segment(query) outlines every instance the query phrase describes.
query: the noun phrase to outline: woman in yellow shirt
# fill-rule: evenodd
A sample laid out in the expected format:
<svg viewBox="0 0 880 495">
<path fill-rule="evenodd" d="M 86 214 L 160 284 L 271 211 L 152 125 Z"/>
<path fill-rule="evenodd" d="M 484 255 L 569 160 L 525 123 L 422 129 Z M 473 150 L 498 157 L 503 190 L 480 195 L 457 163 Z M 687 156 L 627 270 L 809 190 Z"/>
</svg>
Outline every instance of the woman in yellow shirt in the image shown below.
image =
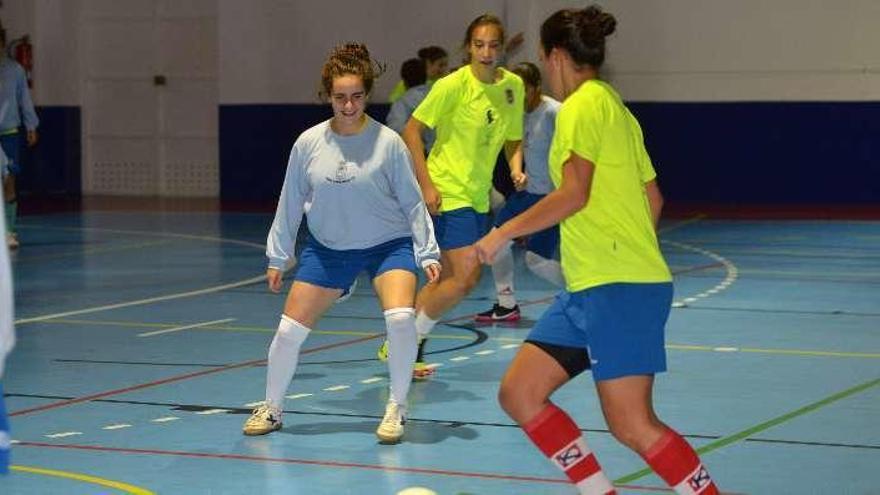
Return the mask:
<svg viewBox="0 0 880 495">
<path fill-rule="evenodd" d="M 426 336 L 444 313 L 460 302 L 479 281 L 481 270 L 473 245 L 486 231 L 488 226 L 489 194 L 492 184 L 492 175 L 498 154 L 504 147 L 511 166 L 511 176 L 518 188 L 525 187 L 526 177 L 522 170 L 522 154 L 521 145 L 524 111 L 524 85 L 519 77 L 498 65 L 505 40 L 504 27 L 496 16 L 485 14 L 472 21 L 466 31 L 464 46 L 469 56 L 469 63 L 437 81 L 407 123 L 402 134 L 413 159 L 416 175 L 426 203 L 434 221 L 435 232 L 441 251 L 441 263 L 445 266 L 438 283 L 425 286 L 418 294 L 416 325 L 420 340 L 419 355 L 414 373 L 417 377 L 430 374 L 431 370 L 424 363 L 423 353 Z M 427 127 L 437 132 L 434 144 L 426 159 L 422 131 Z M 379 352 L 380 359 L 384 354 L 384 345 Z"/>
<path fill-rule="evenodd" d="M 616 30 L 616 19 L 595 5 L 582 10 L 570 9 L 555 12 L 541 27 L 542 61 L 552 93 L 562 102 L 549 157 L 550 176 L 557 188 L 540 202 L 480 240 L 475 246 L 481 259 L 490 263 L 498 249 L 511 239 L 544 229 L 560 221 L 562 262 L 566 288 L 536 324 L 504 376 L 499 393 L 500 404 L 534 442 L 584 494 L 615 493 L 573 419 L 549 400 L 553 392 L 584 370 L 591 367 L 605 419 L 614 437 L 639 454 L 678 494 L 718 494 L 718 490 L 689 443 L 657 418 L 652 403 L 653 374 L 665 371 L 664 329 L 672 299 L 672 277 L 658 247 L 655 228 L 663 204 L 653 167 L 644 147 L 641 128 L 612 87 L 597 78 L 605 55 L 605 38 Z"/>
</svg>

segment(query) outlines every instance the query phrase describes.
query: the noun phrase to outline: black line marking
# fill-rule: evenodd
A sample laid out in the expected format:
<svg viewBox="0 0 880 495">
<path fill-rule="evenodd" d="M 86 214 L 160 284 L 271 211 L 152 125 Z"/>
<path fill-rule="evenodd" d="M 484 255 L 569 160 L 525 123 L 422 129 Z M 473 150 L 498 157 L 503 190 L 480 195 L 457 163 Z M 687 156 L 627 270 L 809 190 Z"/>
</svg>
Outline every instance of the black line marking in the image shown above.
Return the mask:
<svg viewBox="0 0 880 495">
<path fill-rule="evenodd" d="M 221 409 L 232 415 L 250 415 L 253 410 L 249 408 L 200 405 L 112 399 L 97 399 L 90 402 L 104 403 L 166 407 L 176 411 L 193 412 L 198 412 Z M 408 416 L 407 421 L 444 425 L 451 428 L 457 428 L 465 426 L 478 426 L 520 429 L 519 425 L 512 423 L 506 423 L 419 418 Z M 284 409 L 283 413 L 288 414 L 305 416 L 336 417 L 381 420 L 383 416 L 379 414 L 335 413 Z M 42 398 L 56 400 L 66 400 L 72 397 L 8 393 L 5 397 Z M 722 437 L 718 435 L 689 434 L 684 436 L 690 438 L 696 438 L 714 440 Z M 581 428 L 582 432 L 610 434 L 608 429 L 587 429 Z"/>
<path fill-rule="evenodd" d="M 239 415 L 251 414 L 252 410 L 247 408 L 172 403 L 110 399 L 97 399 L 90 402 L 168 407 L 174 410 L 189 412 L 197 412 L 220 409 L 227 410 L 226 414 Z M 835 443 L 761 438 L 746 438 L 746 442 L 809 446 L 880 450 L 880 445 Z M 477 426 L 511 428 L 520 428 L 514 423 L 483 422 L 475 421 L 447 420 L 408 417 L 408 421 L 446 425 L 451 428 L 466 426 Z M 339 417 L 369 419 L 382 419 L 381 415 L 345 413 L 335 413 L 295 410 L 285 410 L 283 413 L 306 416 Z M 69 400 L 73 397 L 49 395 L 6 393 L 3 397 L 16 397 L 59 400 Z M 713 440 L 720 439 L 722 435 L 686 434 L 685 437 Z M 608 429 L 591 429 L 581 428 L 582 432 L 610 434 Z"/>
<path fill-rule="evenodd" d="M 444 325 L 455 328 L 463 329 L 475 333 L 475 340 L 456 346 L 425 352 L 425 355 L 432 355 L 449 353 L 477 346 L 487 341 L 489 337 L 487 333 L 470 326 L 451 323 L 445 323 L 441 322 L 437 325 Z M 321 361 L 315 361 L 301 362 L 300 365 L 337 364 L 355 363 L 362 362 L 378 361 L 377 357 L 363 358 L 347 360 Z M 431 340 L 429 335 L 428 340 Z"/>
</svg>

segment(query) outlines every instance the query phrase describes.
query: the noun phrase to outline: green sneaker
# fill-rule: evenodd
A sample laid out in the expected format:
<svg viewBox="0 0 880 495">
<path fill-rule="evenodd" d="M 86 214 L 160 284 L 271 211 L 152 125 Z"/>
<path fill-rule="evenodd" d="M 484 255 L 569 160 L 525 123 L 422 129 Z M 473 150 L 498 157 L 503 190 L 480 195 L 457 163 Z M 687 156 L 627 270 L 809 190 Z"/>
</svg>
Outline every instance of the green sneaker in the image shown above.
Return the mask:
<svg viewBox="0 0 880 495">
<path fill-rule="evenodd" d="M 377 351 L 377 357 L 380 361 L 385 362 L 388 360 L 388 342 L 386 339 L 382 344 Z"/>
</svg>

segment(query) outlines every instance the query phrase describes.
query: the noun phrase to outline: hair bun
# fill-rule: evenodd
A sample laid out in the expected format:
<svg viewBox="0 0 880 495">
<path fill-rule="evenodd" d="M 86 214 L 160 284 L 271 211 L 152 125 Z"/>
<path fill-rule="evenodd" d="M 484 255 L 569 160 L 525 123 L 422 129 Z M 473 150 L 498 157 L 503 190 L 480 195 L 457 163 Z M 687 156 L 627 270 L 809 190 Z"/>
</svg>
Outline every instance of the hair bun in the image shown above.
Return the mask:
<svg viewBox="0 0 880 495">
<path fill-rule="evenodd" d="M 592 32 L 604 38 L 615 32 L 616 28 L 616 20 L 614 16 L 603 11 L 601 7 L 596 5 L 591 5 L 580 11 L 580 24 L 587 29 L 582 29 L 582 31 Z"/>
<path fill-rule="evenodd" d="M 331 57 L 346 58 L 364 61 L 370 61 L 370 54 L 365 44 L 359 43 L 345 43 L 334 48 Z"/>
</svg>

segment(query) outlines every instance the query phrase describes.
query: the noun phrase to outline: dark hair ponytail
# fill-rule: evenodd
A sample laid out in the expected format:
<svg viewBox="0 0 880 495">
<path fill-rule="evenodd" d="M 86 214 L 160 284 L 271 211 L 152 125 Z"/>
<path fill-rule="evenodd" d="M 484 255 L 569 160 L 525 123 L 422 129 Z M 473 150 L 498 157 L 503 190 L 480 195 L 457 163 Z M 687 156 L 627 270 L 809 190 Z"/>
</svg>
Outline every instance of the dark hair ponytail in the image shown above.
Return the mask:
<svg viewBox="0 0 880 495">
<path fill-rule="evenodd" d="M 579 65 L 588 65 L 597 69 L 604 63 L 605 55 L 605 38 L 613 33 L 616 28 L 616 20 L 614 16 L 605 12 L 598 5 L 592 5 L 582 9 L 566 9 L 558 11 L 546 19 L 541 27 L 541 44 L 545 54 L 549 54 L 553 48 L 563 48 L 568 52 L 574 62 Z"/>
</svg>

